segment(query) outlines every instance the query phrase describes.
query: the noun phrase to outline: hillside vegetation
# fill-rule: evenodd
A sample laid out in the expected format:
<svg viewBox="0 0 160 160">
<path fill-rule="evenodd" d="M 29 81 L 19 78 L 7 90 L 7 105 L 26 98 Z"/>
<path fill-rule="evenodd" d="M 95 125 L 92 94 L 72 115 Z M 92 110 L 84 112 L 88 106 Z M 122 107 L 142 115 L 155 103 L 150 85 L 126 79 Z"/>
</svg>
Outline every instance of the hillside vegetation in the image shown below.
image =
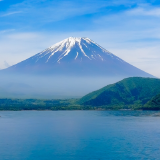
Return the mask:
<svg viewBox="0 0 160 160">
<path fill-rule="evenodd" d="M 160 94 L 158 94 L 158 95 L 154 97 L 148 102 L 144 105 L 142 109 L 150 110 L 154 110 L 152 109 L 156 110 L 160 110 Z"/>
<path fill-rule="evenodd" d="M 104 110 L 109 109 L 113 110 L 122 109 L 132 109 L 137 110 L 135 109 L 152 110 L 160 110 L 160 79 L 150 78 L 131 77 L 133 78 L 127 78 L 123 80 L 113 84 L 109 85 L 98 90 L 88 94 L 80 99 L 51 99 L 53 100 L 42 99 L 0 99 L 0 110 L 98 110 Z"/>
<path fill-rule="evenodd" d="M 114 84 L 109 85 L 101 89 L 88 94 L 80 99 L 79 102 L 80 104 L 94 106 L 118 106 L 116 105 L 121 106 L 134 105 L 141 106 L 145 104 L 155 96 L 159 94 L 160 92 L 160 79 L 150 78 L 133 77 L 131 78 L 127 78 Z"/>
</svg>

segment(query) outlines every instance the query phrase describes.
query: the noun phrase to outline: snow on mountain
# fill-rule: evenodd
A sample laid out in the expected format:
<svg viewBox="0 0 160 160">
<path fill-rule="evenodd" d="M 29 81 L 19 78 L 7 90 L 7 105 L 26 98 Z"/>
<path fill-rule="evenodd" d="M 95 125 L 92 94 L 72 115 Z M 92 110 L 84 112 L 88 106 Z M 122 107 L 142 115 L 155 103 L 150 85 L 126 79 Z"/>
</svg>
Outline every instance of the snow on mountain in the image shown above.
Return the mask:
<svg viewBox="0 0 160 160">
<path fill-rule="evenodd" d="M 152 77 L 149 74 L 129 64 L 113 54 L 108 51 L 93 41 L 88 38 L 80 38 L 70 37 L 62 41 L 57 43 L 52 46 L 28 59 L 8 68 L 7 70 L 15 71 L 20 72 L 18 71 L 30 73 L 32 72 L 34 73 L 46 74 L 58 75 L 56 74 L 63 75 L 85 75 L 90 76 L 88 75 L 101 76 L 121 76 L 126 77 L 131 76 L 135 76 Z"/>
<path fill-rule="evenodd" d="M 88 38 L 78 38 L 70 37 L 60 42 L 55 44 L 49 48 L 41 52 L 32 58 L 35 59 L 35 62 L 41 61 L 43 58 L 45 61 L 45 63 L 53 62 L 56 63 L 60 63 L 64 61 L 67 59 L 67 56 L 71 56 L 70 54 L 72 54 L 72 57 L 68 60 L 77 60 L 82 61 L 87 59 L 91 61 L 92 60 L 96 60 L 105 61 L 107 55 L 108 56 L 120 60 L 119 58 L 115 56 L 111 53 L 97 44 L 93 41 Z"/>
</svg>

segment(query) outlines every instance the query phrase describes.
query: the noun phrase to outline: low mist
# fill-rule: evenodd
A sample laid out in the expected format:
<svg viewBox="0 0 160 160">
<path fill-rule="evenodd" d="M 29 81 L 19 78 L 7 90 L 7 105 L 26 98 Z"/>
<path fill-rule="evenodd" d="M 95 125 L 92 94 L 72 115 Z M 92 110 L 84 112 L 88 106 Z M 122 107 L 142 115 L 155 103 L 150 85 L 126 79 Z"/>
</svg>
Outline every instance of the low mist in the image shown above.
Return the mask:
<svg viewBox="0 0 160 160">
<path fill-rule="evenodd" d="M 37 98 L 50 99 L 71 98 L 79 98 L 93 91 L 101 88 L 109 84 L 115 83 L 116 82 L 124 78 L 125 77 L 116 77 L 112 78 L 104 77 L 90 77 L 84 76 L 86 77 L 62 76 L 51 76 L 47 75 L 43 76 L 39 75 L 11 74 L 1 74 L 0 85 L 0 97 L 3 98 Z"/>
</svg>

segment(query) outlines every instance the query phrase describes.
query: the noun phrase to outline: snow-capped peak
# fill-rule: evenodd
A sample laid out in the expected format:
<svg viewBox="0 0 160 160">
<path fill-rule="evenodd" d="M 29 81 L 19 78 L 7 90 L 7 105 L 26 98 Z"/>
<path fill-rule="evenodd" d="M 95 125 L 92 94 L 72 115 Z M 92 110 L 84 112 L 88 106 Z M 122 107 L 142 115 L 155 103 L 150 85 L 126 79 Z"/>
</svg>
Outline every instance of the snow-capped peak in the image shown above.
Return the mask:
<svg viewBox="0 0 160 160">
<path fill-rule="evenodd" d="M 90 39 L 81 37 L 80 38 L 74 37 L 69 37 L 45 50 L 19 63 L 13 66 L 8 68 L 10 71 L 14 70 L 17 72 L 31 74 L 29 73 L 44 75 L 48 74 L 57 77 L 57 75 L 60 79 L 63 77 L 71 77 L 69 76 L 78 77 L 89 77 L 87 76 L 96 77 L 100 76 L 102 80 L 102 77 L 118 76 L 123 77 L 125 74 L 127 77 L 132 76 L 151 76 L 127 63 L 121 59 L 111 53 Z"/>
<path fill-rule="evenodd" d="M 86 58 L 91 61 L 92 60 L 96 60 L 105 61 L 107 55 L 107 57 L 113 58 L 117 57 L 90 39 L 88 38 L 82 37 L 76 38 L 78 37 L 70 37 L 66 39 L 57 43 L 47 49 L 36 55 L 37 59 L 36 62 L 43 58 L 45 59 L 45 63 L 48 63 L 49 61 L 55 63 L 55 62 L 59 63 L 65 60 L 69 62 L 70 61 L 77 60 L 81 61 L 86 60 Z"/>
<path fill-rule="evenodd" d="M 93 44 L 93 40 L 92 42 L 89 38 L 85 38 L 79 37 L 80 38 L 74 37 L 68 37 L 70 38 L 64 39 L 64 40 L 57 43 L 50 47 L 50 48 L 54 48 L 60 46 L 64 46 L 65 45 L 67 47 L 71 47 L 69 48 L 73 47 L 76 43 L 81 43 L 82 39 L 83 40 L 89 43 L 90 45 L 91 41 Z"/>
</svg>

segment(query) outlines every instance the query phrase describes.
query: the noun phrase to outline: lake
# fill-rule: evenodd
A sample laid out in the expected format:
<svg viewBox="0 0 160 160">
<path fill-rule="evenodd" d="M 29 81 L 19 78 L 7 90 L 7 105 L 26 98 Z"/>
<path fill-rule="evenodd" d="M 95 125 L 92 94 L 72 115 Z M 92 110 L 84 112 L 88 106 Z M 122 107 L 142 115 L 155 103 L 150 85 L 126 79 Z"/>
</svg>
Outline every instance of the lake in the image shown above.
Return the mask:
<svg viewBox="0 0 160 160">
<path fill-rule="evenodd" d="M 158 160 L 160 156 L 160 113 L 151 111 L 122 111 L 0 111 L 0 160 L 106 160 L 110 159 L 115 160 L 126 160 L 130 159 L 137 160 L 143 159 Z"/>
</svg>

